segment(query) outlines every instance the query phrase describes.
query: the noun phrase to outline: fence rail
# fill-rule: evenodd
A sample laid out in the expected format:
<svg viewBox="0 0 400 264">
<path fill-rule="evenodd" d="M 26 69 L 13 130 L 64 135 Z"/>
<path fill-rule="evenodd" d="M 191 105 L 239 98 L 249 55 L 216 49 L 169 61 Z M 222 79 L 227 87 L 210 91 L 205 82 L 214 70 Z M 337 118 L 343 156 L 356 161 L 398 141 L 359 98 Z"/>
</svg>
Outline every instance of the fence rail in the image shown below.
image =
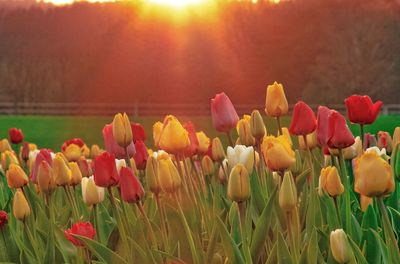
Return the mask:
<svg viewBox="0 0 400 264">
<path fill-rule="evenodd" d="M 155 116 L 169 114 L 182 115 L 186 115 L 190 116 L 194 115 L 198 116 L 210 114 L 210 106 L 207 104 L 174 104 L 158 103 L 152 104 L 140 103 L 124 104 L 102 103 L 57 103 L 17 102 L 0 102 L 0 114 L 3 115 L 97 115 L 101 116 L 113 115 L 118 112 L 126 112 L 130 115 L 139 116 Z M 239 115 L 250 113 L 254 109 L 264 110 L 264 105 L 238 104 L 235 107 Z M 387 104 L 382 107 L 381 114 L 400 114 L 400 104 Z M 345 112 L 345 105 L 328 105 L 328 107 L 335 109 L 340 112 Z M 317 109 L 318 105 L 309 105 L 315 110 Z M 291 104 L 289 111 L 291 111 L 293 107 Z"/>
</svg>

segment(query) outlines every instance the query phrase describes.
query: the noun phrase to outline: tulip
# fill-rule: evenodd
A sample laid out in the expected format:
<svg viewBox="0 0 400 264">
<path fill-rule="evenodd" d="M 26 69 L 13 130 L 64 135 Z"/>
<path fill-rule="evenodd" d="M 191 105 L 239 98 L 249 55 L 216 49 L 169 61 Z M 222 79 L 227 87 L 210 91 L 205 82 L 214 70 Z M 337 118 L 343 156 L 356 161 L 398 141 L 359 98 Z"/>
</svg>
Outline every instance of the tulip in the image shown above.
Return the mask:
<svg viewBox="0 0 400 264">
<path fill-rule="evenodd" d="M 18 144 L 22 142 L 24 138 L 24 136 L 21 129 L 14 128 L 10 128 L 9 131 L 9 135 L 10 141 L 14 144 Z"/>
<path fill-rule="evenodd" d="M 16 157 L 14 152 L 6 150 L 8 151 L 4 151 L 6 152 L 1 153 L 1 165 L 3 170 L 6 171 L 8 170 L 11 164 L 19 164 L 17 157 Z"/>
<path fill-rule="evenodd" d="M 214 174 L 214 164 L 210 157 L 208 156 L 204 156 L 201 161 L 202 170 L 205 176 L 210 176 Z"/>
<path fill-rule="evenodd" d="M 306 135 L 307 145 L 306 145 L 304 140 L 304 136 L 298 136 L 299 146 L 299 148 L 303 150 L 307 150 L 307 146 L 310 149 L 314 149 L 318 144 L 316 136 L 316 132 L 314 131 L 313 133 Z"/>
<path fill-rule="evenodd" d="M 146 140 L 146 136 L 144 128 L 141 124 L 137 123 L 131 123 L 131 127 L 133 140 L 135 142 L 141 140 L 139 141 L 144 141 Z"/>
<path fill-rule="evenodd" d="M 299 101 L 299 102 L 295 104 L 291 123 L 289 130 L 291 134 L 296 135 L 300 135 L 305 136 L 315 131 L 317 124 L 315 115 L 311 108 L 305 103 L 301 101 Z"/>
<path fill-rule="evenodd" d="M 262 117 L 259 111 L 257 110 L 253 110 L 252 114 L 251 112 L 250 125 L 250 130 L 253 137 L 259 142 L 262 140 L 266 133 L 266 130 L 264 122 Z"/>
<path fill-rule="evenodd" d="M 99 145 L 94 144 L 91 146 L 90 155 L 92 159 L 94 159 L 104 151 L 98 146 Z"/>
<path fill-rule="evenodd" d="M 267 89 L 266 98 L 266 106 L 265 111 L 268 116 L 275 117 L 279 117 L 288 113 L 288 104 L 284 91 L 282 84 L 280 84 L 276 82 L 275 81 L 272 85 L 268 85 Z"/>
<path fill-rule="evenodd" d="M 293 166 L 296 162 L 295 158 L 295 154 L 291 147 L 290 143 L 285 136 L 280 136 L 276 137 L 272 136 L 268 136 L 264 138 L 262 145 L 262 152 L 264 156 L 264 159 L 269 169 L 273 171 L 283 171 Z"/>
<path fill-rule="evenodd" d="M 369 133 L 365 133 L 364 136 L 363 144 L 363 148 L 366 149 L 372 147 L 377 146 L 377 141 L 375 135 Z"/>
<path fill-rule="evenodd" d="M 351 122 L 363 125 L 368 124 L 372 124 L 376 119 L 379 113 L 382 103 L 381 101 L 378 101 L 374 104 L 369 96 L 353 95 L 345 99 L 345 102 L 347 110 L 347 114 L 348 118 Z"/>
<path fill-rule="evenodd" d="M 374 153 L 386 161 L 390 160 L 389 159 L 389 157 L 386 153 L 386 150 L 384 149 L 379 149 L 378 147 L 374 146 L 375 147 L 371 147 L 365 150 L 365 153 Z"/>
<path fill-rule="evenodd" d="M 96 234 L 96 230 L 95 230 L 90 222 L 76 222 L 72 227 L 72 228 L 65 230 L 64 234 L 65 234 L 66 239 L 68 240 L 76 246 L 79 247 L 83 247 L 84 245 L 79 239 L 74 237 L 73 235 L 77 235 L 85 237 L 93 240 Z"/>
<path fill-rule="evenodd" d="M 14 195 L 13 200 L 13 214 L 17 220 L 23 221 L 31 214 L 31 210 L 27 201 L 21 189 L 17 189 L 17 190 Z"/>
<path fill-rule="evenodd" d="M 77 162 L 69 162 L 68 165 L 71 171 L 70 185 L 75 186 L 81 183 L 82 178 L 82 174 L 78 164 Z"/>
<path fill-rule="evenodd" d="M 114 139 L 120 147 L 125 148 L 126 148 L 131 144 L 133 139 L 132 134 L 132 130 L 130 122 L 128 117 L 126 113 L 120 114 L 122 113 L 117 113 L 114 117 L 112 124 L 112 130 Z"/>
<path fill-rule="evenodd" d="M 389 152 L 389 155 L 392 151 L 392 139 L 389 133 L 384 131 L 379 131 L 378 134 L 378 141 L 377 145 L 380 149 L 385 148 L 388 154 Z"/>
<path fill-rule="evenodd" d="M 0 153 L 2 153 L 6 151 L 6 150 L 11 151 L 12 151 L 12 149 L 10 145 L 8 140 L 6 139 L 2 139 L 0 142 Z"/>
<path fill-rule="evenodd" d="M 245 166 L 239 163 L 233 167 L 228 180 L 227 194 L 229 199 L 238 203 L 243 202 L 249 199 L 251 194 L 250 187 L 250 179 L 249 174 Z"/>
<path fill-rule="evenodd" d="M 71 174 L 72 174 L 71 170 L 68 166 L 64 159 L 61 155 L 63 155 L 61 153 L 57 153 L 55 158 L 53 160 L 53 170 L 54 180 L 57 186 L 64 186 L 68 185 L 71 181 Z"/>
<path fill-rule="evenodd" d="M 360 195 L 360 200 L 361 210 L 365 213 L 369 206 L 370 205 L 373 203 L 373 198 L 367 197 L 369 196 Z"/>
<path fill-rule="evenodd" d="M 107 152 L 104 152 L 104 153 L 96 157 L 94 161 L 94 179 L 97 186 L 104 187 L 108 187 L 113 186 L 117 184 L 119 180 L 119 178 L 115 161 L 115 157 L 114 155 Z"/>
<path fill-rule="evenodd" d="M 393 133 L 393 139 L 392 144 L 394 149 L 400 142 L 400 127 L 396 127 Z M 1 153 L 1 148 L 0 151 Z"/>
<path fill-rule="evenodd" d="M 293 174 L 296 175 L 300 174 L 301 173 L 303 169 L 303 165 L 301 157 L 299 150 L 295 150 L 295 160 L 296 160 L 294 164 L 292 165 L 290 169 Z"/>
<path fill-rule="evenodd" d="M 158 178 L 161 189 L 165 192 L 169 193 L 173 193 L 178 190 L 181 185 L 181 179 L 179 173 L 177 169 L 170 158 L 166 158 L 168 159 L 159 159 L 158 162 Z"/>
<path fill-rule="evenodd" d="M 227 133 L 236 126 L 239 119 L 239 117 L 231 101 L 228 96 L 224 93 L 218 93 L 211 101 L 211 110 L 212 120 L 214 128 L 218 131 Z"/>
<path fill-rule="evenodd" d="M 210 143 L 210 138 L 202 131 L 198 132 L 197 131 L 196 136 L 198 141 L 198 145 L 197 152 L 198 154 L 203 155 L 207 153 L 209 149 Z"/>
<path fill-rule="evenodd" d="M 321 171 L 319 181 L 319 191 L 320 195 L 322 194 L 322 190 L 328 193 L 330 196 L 335 197 L 343 193 L 344 191 L 344 187 L 342 183 L 336 167 L 328 166 L 330 167 L 322 168 Z"/>
<path fill-rule="evenodd" d="M 82 139 L 78 138 L 73 138 L 75 139 L 71 139 L 64 142 L 61 148 L 62 149 L 62 153 L 64 154 L 68 161 L 77 161 L 82 155 L 83 148 L 85 145 L 84 141 Z"/>
<path fill-rule="evenodd" d="M 343 115 L 333 110 L 329 116 L 328 121 L 329 125 L 328 130 L 328 139 L 327 144 L 330 148 L 334 148 L 343 149 L 352 145 L 355 143 L 354 137 L 349 128 Z"/>
<path fill-rule="evenodd" d="M 146 166 L 146 164 L 148 157 L 148 153 L 147 148 L 143 141 L 138 140 L 138 141 L 135 142 L 135 146 L 136 152 L 134 156 L 134 159 L 136 167 L 140 170 L 144 170 Z"/>
<path fill-rule="evenodd" d="M 212 144 L 212 158 L 214 161 L 221 162 L 225 159 L 225 153 L 221 142 L 219 138 L 217 137 L 213 139 Z"/>
<path fill-rule="evenodd" d="M 85 143 L 81 149 L 82 155 L 82 156 L 86 158 L 90 158 L 90 150 L 86 144 Z"/>
<path fill-rule="evenodd" d="M 182 154 L 188 148 L 190 144 L 189 133 L 184 128 L 176 117 L 170 115 L 165 117 L 161 133 L 159 139 L 159 147 L 169 153 L 176 154 Z"/>
<path fill-rule="evenodd" d="M 331 232 L 330 237 L 330 245 L 333 257 L 337 262 L 342 264 L 350 262 L 354 257 L 346 234 L 343 229 L 335 229 L 337 230 Z"/>
<path fill-rule="evenodd" d="M 355 181 L 354 188 L 356 192 L 369 197 L 377 197 L 391 193 L 394 189 L 394 181 L 392 169 L 390 165 L 383 159 L 373 152 L 366 152 L 361 157 L 354 159 L 354 173 Z"/>
<path fill-rule="evenodd" d="M 227 179 L 226 171 L 227 172 L 228 171 L 227 166 L 227 162 L 222 162 L 222 166 L 219 167 L 218 175 L 218 179 L 220 183 L 220 184 L 224 185 L 226 183 Z M 226 161 L 225 159 L 224 161 Z"/>
<path fill-rule="evenodd" d="M 88 178 L 82 178 L 81 184 L 82 188 L 82 196 L 83 200 L 88 206 L 95 205 L 101 203 L 104 199 L 104 188 L 96 185 L 93 176 L 92 176 Z"/>
<path fill-rule="evenodd" d="M 142 185 L 137 177 L 135 176 L 130 168 L 125 167 L 121 169 L 120 174 L 120 183 L 121 197 L 125 202 L 132 203 L 136 203 L 140 201 L 144 196 L 145 193 Z"/>
<path fill-rule="evenodd" d="M 88 162 L 88 161 L 85 157 L 81 157 L 77 162 L 78 165 L 81 173 L 82 177 L 88 177 L 93 174 L 91 167 Z"/>
<path fill-rule="evenodd" d="M 240 142 L 242 144 L 248 146 L 253 146 L 255 143 L 255 139 L 252 135 L 250 127 L 250 118 L 252 118 L 248 115 L 244 115 L 243 119 L 240 119 L 237 124 L 237 132 L 239 136 Z"/>
<path fill-rule="evenodd" d="M 237 145 L 233 148 L 229 146 L 227 149 L 227 156 L 229 168 L 231 169 L 238 164 L 240 164 L 244 165 L 248 173 L 251 175 L 253 171 L 254 163 L 254 151 L 253 147 L 247 147 L 243 145 Z"/>
<path fill-rule="evenodd" d="M 342 150 L 344 159 L 347 160 L 351 160 L 361 155 L 363 150 L 362 149 L 362 144 L 361 140 L 359 136 L 358 135 L 355 139 L 355 142 L 352 146 L 345 148 Z M 337 156 L 339 156 L 339 150 L 337 149 L 329 149 L 329 151 L 330 155 Z"/>
<path fill-rule="evenodd" d="M 39 189 L 40 192 L 48 194 L 54 189 L 55 185 L 55 183 L 53 175 L 53 171 L 48 162 L 44 160 L 42 160 L 39 164 L 38 168 L 37 177 L 37 182 Z"/>
<path fill-rule="evenodd" d="M 158 148 L 159 148 L 159 144 L 161 132 L 163 128 L 163 123 L 158 121 L 159 122 L 154 123 L 153 128 L 153 136 L 154 146 Z"/>
<path fill-rule="evenodd" d="M 293 144 L 291 136 L 287 127 L 282 127 L 282 134 L 287 140 L 290 144 L 290 146 L 293 146 Z"/>
<path fill-rule="evenodd" d="M 150 191 L 157 195 L 161 191 L 161 187 L 159 182 L 159 178 L 158 163 L 157 158 L 151 155 L 147 161 L 145 175 L 145 176 L 148 188 L 149 186 Z"/>
<path fill-rule="evenodd" d="M 105 125 L 102 131 L 105 147 L 106 151 L 115 155 L 116 158 L 121 159 L 126 157 L 126 154 L 124 148 L 119 145 L 115 140 L 113 134 L 113 123 Z M 132 142 L 127 146 L 127 150 L 129 157 L 130 157 L 134 156 L 135 152 L 135 148 L 133 142 Z"/>
<path fill-rule="evenodd" d="M 398 144 L 394 149 L 391 156 L 391 165 L 393 170 L 394 176 L 398 179 L 400 179 L 400 144 Z"/>
<path fill-rule="evenodd" d="M 316 127 L 317 140 L 320 147 L 324 147 L 327 145 L 329 138 L 328 130 L 329 126 L 329 117 L 332 111 L 332 110 L 324 106 L 319 106 L 318 108 L 317 121 L 317 129 Z"/>
<path fill-rule="evenodd" d="M 26 174 L 22 168 L 19 165 L 15 164 L 11 164 L 9 168 L 6 173 L 7 180 L 9 188 L 15 188 L 13 189 L 20 188 L 21 188 L 26 185 L 29 181 L 29 180 Z"/>
<path fill-rule="evenodd" d="M 190 142 L 190 144 L 185 150 L 185 156 L 190 157 L 196 154 L 198 150 L 199 143 L 193 123 L 189 121 L 190 122 L 186 122 L 183 127 L 187 130 Z"/>
<path fill-rule="evenodd" d="M 282 183 L 279 193 L 279 204 L 282 210 L 289 212 L 293 210 L 296 207 L 297 203 L 297 192 L 295 184 L 293 178 L 292 174 L 289 172 L 285 172 Z"/>
<path fill-rule="evenodd" d="M 7 225 L 8 221 L 8 215 L 6 211 L 1 210 L 0 213 L 0 230 L 4 228 Z"/>
<path fill-rule="evenodd" d="M 115 162 L 116 168 L 119 175 L 121 168 L 126 167 L 127 167 L 127 164 L 125 160 L 123 159 L 116 159 Z"/>
<path fill-rule="evenodd" d="M 29 144 L 28 142 L 24 142 L 23 146 L 21 146 L 20 151 L 20 157 L 21 163 L 22 161 L 27 162 L 27 161 L 29 158 L 29 154 L 30 150 L 29 148 Z"/>
</svg>

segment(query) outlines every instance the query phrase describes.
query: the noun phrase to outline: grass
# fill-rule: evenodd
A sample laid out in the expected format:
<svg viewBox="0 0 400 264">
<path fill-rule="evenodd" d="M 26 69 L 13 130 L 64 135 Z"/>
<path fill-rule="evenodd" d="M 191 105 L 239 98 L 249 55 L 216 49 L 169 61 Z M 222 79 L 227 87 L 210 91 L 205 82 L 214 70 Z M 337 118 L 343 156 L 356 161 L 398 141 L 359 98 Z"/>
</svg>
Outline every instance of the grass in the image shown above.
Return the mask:
<svg viewBox="0 0 400 264">
<path fill-rule="evenodd" d="M 8 128 L 13 127 L 21 128 L 27 141 L 36 143 L 40 147 L 44 147 L 58 150 L 65 140 L 75 137 L 81 137 L 88 145 L 95 144 L 103 145 L 102 133 L 102 129 L 104 125 L 112 121 L 113 116 L 0 116 L 0 138 L 8 137 Z M 386 115 L 378 118 L 374 124 L 365 127 L 365 131 L 375 134 L 381 130 L 393 133 L 394 128 L 400 125 L 400 115 Z M 188 117 L 182 116 L 178 117 L 181 122 L 192 121 L 198 131 L 203 130 L 211 137 L 220 136 L 222 140 L 225 140 L 225 136 L 215 131 L 212 126 L 211 117 L 201 116 Z M 151 132 L 153 123 L 162 119 L 164 117 L 137 117 L 131 118 L 132 121 L 141 123 L 144 126 L 148 136 L 146 142 L 148 146 L 153 147 L 152 133 Z M 272 119 L 266 118 L 266 125 L 269 133 L 275 133 L 276 129 L 276 122 Z M 359 130 L 358 125 L 349 125 L 354 135 L 359 135 Z M 287 117 L 282 120 L 283 126 L 288 126 L 290 119 Z"/>
</svg>

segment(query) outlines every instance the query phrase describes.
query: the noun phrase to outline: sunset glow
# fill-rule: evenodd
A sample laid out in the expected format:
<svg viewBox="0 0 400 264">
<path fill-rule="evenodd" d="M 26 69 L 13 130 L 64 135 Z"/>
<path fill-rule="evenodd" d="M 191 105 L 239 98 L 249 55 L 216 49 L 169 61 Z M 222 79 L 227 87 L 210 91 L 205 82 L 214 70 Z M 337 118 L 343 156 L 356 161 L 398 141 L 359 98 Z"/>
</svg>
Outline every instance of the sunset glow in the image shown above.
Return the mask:
<svg viewBox="0 0 400 264">
<path fill-rule="evenodd" d="M 51 3 L 55 5 L 64 5 L 71 4 L 75 2 L 87 2 L 94 3 L 111 2 L 115 2 L 115 0 L 82 0 L 84 1 L 70 0 L 37 0 L 37 2 Z"/>
</svg>

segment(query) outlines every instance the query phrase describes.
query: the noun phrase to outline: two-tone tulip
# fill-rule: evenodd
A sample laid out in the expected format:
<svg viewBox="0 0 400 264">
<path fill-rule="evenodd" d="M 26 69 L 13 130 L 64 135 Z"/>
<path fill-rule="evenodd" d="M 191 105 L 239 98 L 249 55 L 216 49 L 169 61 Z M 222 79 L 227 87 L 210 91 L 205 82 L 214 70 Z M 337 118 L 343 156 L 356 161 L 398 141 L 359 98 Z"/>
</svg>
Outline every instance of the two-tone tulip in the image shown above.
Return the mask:
<svg viewBox="0 0 400 264">
<path fill-rule="evenodd" d="M 276 82 L 275 81 L 272 85 L 268 85 L 266 95 L 266 103 L 265 111 L 268 116 L 275 117 L 279 117 L 288 113 L 288 104 L 283 87 L 283 85 Z"/>
<path fill-rule="evenodd" d="M 39 163 L 39 165 L 37 169 L 37 182 L 39 190 L 41 193 L 50 194 L 55 187 L 55 183 L 53 175 L 53 170 L 52 168 L 47 161 L 43 160 Z"/>
<path fill-rule="evenodd" d="M 69 162 L 68 164 L 68 168 L 69 166 L 71 172 L 71 176 L 69 185 L 74 186 L 75 186 L 81 183 L 82 179 L 82 174 L 79 166 L 77 162 Z"/>
<path fill-rule="evenodd" d="M 83 155 L 83 151 L 85 144 L 83 140 L 79 138 L 74 138 L 64 142 L 61 148 L 62 150 L 62 152 L 69 162 L 70 161 L 76 161 Z"/>
<path fill-rule="evenodd" d="M 191 157 L 196 154 L 199 146 L 198 138 L 197 137 L 195 128 L 192 122 L 188 121 L 183 126 L 186 130 L 188 132 L 188 136 L 190 141 L 190 143 L 184 151 L 185 156 L 187 157 Z"/>
<path fill-rule="evenodd" d="M 341 195 L 344 191 L 344 187 L 339 176 L 337 168 L 332 166 L 327 166 L 329 167 L 323 168 L 321 170 L 319 180 L 319 194 L 322 195 L 324 191 L 330 195 L 330 196 L 335 197 Z"/>
<path fill-rule="evenodd" d="M 210 138 L 202 131 L 198 131 L 200 132 L 196 132 L 196 135 L 198 142 L 197 154 L 203 155 L 207 153 L 209 149 L 210 145 Z"/>
<path fill-rule="evenodd" d="M 271 136 L 264 137 L 262 145 L 262 152 L 264 156 L 264 159 L 269 169 L 273 171 L 283 171 L 293 166 L 296 162 L 295 157 L 295 153 L 292 148 L 289 142 L 285 136 L 282 135 L 277 137 Z"/>
<path fill-rule="evenodd" d="M 93 176 L 85 178 L 82 178 L 81 184 L 82 188 L 82 197 L 84 202 L 89 206 L 94 205 L 101 203 L 104 199 L 104 188 L 96 185 Z"/>
<path fill-rule="evenodd" d="M 243 202 L 249 199 L 251 194 L 250 185 L 250 177 L 248 172 L 244 165 L 239 163 L 239 164 L 235 165 L 231 171 L 230 175 L 228 180 L 227 193 L 229 199 L 238 203 Z"/>
<path fill-rule="evenodd" d="M 24 171 L 19 165 L 15 164 L 11 164 L 9 168 L 6 173 L 7 180 L 9 188 L 14 188 L 12 189 L 21 188 L 24 186 L 29 182 L 29 180 L 25 172 Z"/>
<path fill-rule="evenodd" d="M 53 160 L 53 167 L 52 165 L 53 170 L 54 180 L 57 186 L 64 186 L 69 185 L 71 181 L 71 177 L 72 173 L 65 159 L 62 155 L 61 153 L 57 153 L 54 159 Z"/>
</svg>

